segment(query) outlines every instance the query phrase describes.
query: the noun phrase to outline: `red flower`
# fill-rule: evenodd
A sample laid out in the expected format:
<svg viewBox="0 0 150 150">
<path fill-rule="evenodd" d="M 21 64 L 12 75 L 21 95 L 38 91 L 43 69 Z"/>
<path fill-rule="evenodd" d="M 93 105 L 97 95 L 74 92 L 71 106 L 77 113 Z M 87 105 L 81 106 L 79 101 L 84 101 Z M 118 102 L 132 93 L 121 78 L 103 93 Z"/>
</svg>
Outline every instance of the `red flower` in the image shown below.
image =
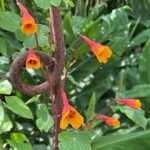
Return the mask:
<svg viewBox="0 0 150 150">
<path fill-rule="evenodd" d="M 125 105 L 126 105 L 132 108 L 137 109 L 141 108 L 141 104 L 142 105 L 139 99 L 124 99 L 116 98 L 115 100 L 119 103 Z"/>
<path fill-rule="evenodd" d="M 98 115 L 97 118 L 98 119 L 102 120 L 108 125 L 116 128 L 119 127 L 120 127 L 120 121 L 118 119 L 106 116 L 102 115 Z"/>
<path fill-rule="evenodd" d="M 107 63 L 107 59 L 111 57 L 112 53 L 111 49 L 107 46 L 102 45 L 99 43 L 97 43 L 91 40 L 85 36 L 84 35 L 80 35 L 81 38 L 90 46 L 92 51 L 99 61 L 99 62 L 103 63 Z"/>
<path fill-rule="evenodd" d="M 22 12 L 23 15 L 21 20 L 22 24 L 22 27 L 21 28 L 23 33 L 25 33 L 27 35 L 33 34 L 37 32 L 37 25 L 34 19 L 29 13 L 27 9 L 19 2 L 17 1 L 19 0 L 16 0 L 16 2 L 18 6 Z"/>
<path fill-rule="evenodd" d="M 62 116 L 60 124 L 60 128 L 63 129 L 67 128 L 69 124 L 74 128 L 77 129 L 83 124 L 84 120 L 84 119 L 79 113 L 79 112 L 70 105 L 69 105 L 66 94 L 62 89 L 61 95 L 63 102 L 64 107 L 63 108 Z"/>
<path fill-rule="evenodd" d="M 30 49 L 28 52 L 27 58 L 26 61 L 26 68 L 28 69 L 32 68 L 35 69 L 39 69 L 41 66 L 40 60 L 36 54 L 34 53 L 33 49 Z"/>
</svg>

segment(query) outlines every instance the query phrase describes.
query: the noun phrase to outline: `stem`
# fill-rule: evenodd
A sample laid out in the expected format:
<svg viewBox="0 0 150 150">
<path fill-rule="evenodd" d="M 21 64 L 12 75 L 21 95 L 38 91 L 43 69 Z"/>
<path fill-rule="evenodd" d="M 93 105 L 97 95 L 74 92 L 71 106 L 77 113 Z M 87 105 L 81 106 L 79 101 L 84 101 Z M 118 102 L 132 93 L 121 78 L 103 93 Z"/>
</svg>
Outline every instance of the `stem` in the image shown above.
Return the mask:
<svg viewBox="0 0 150 150">
<path fill-rule="evenodd" d="M 41 50 L 39 49 L 39 45 L 37 33 L 34 34 L 36 43 L 37 50 Z"/>
<path fill-rule="evenodd" d="M 64 64 L 64 39 L 62 26 L 61 11 L 59 7 L 50 6 L 50 14 L 52 33 L 52 37 L 56 51 L 55 55 L 56 65 L 55 64 L 54 70 L 52 74 L 53 89 L 54 99 L 52 102 L 53 113 L 54 119 L 54 125 L 53 134 L 54 132 L 53 141 L 53 150 L 58 150 L 58 143 L 59 143 L 58 139 L 58 135 L 60 132 L 61 131 L 60 126 L 60 122 L 62 110 L 61 92 L 62 86 L 61 79 L 61 75 L 63 70 Z"/>
</svg>

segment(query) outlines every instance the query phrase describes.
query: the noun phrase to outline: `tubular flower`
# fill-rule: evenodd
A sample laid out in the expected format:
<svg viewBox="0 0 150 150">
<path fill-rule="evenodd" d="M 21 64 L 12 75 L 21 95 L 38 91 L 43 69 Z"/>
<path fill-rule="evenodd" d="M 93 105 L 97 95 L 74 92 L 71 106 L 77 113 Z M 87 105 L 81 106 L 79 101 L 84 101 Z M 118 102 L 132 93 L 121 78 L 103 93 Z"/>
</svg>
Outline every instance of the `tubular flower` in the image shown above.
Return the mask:
<svg viewBox="0 0 150 150">
<path fill-rule="evenodd" d="M 120 127 L 120 121 L 118 119 L 106 116 L 102 115 L 98 115 L 97 118 L 98 119 L 102 120 L 108 125 L 116 128 Z"/>
<path fill-rule="evenodd" d="M 119 103 L 125 105 L 126 105 L 132 108 L 137 109 L 141 108 L 142 105 L 139 99 L 124 99 L 116 98 L 115 100 Z"/>
<path fill-rule="evenodd" d="M 34 19 L 29 13 L 27 9 L 19 2 L 17 1 L 19 0 L 16 0 L 16 2 L 18 6 L 22 12 L 23 15 L 22 16 L 21 22 L 22 24 L 21 28 L 22 32 L 26 34 L 27 35 L 33 34 L 37 32 L 37 25 Z"/>
<path fill-rule="evenodd" d="M 33 49 L 30 49 L 27 56 L 26 63 L 26 68 L 28 69 L 32 68 L 35 69 L 39 69 L 41 67 L 41 63 L 39 58 L 38 57 L 34 52 Z"/>
<path fill-rule="evenodd" d="M 61 95 L 63 102 L 64 107 L 63 108 L 62 117 L 60 123 L 60 128 L 63 129 L 67 128 L 69 124 L 74 128 L 77 129 L 83 124 L 84 120 L 84 119 L 79 113 L 79 112 L 70 105 L 69 105 L 66 94 L 63 90 L 61 93 Z"/>
<path fill-rule="evenodd" d="M 112 53 L 111 49 L 107 46 L 102 45 L 99 43 L 97 43 L 91 40 L 85 36 L 84 35 L 80 35 L 81 38 L 90 46 L 93 53 L 97 58 L 98 59 L 100 63 L 107 63 L 108 58 L 110 58 L 112 54 Z"/>
</svg>

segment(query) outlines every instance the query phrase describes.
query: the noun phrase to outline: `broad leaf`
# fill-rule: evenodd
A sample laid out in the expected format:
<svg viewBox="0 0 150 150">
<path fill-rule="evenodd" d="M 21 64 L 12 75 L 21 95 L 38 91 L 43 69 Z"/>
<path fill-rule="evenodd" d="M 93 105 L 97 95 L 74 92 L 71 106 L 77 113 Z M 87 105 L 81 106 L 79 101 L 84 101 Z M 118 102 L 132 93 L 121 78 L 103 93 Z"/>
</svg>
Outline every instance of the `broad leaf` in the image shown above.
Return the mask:
<svg viewBox="0 0 150 150">
<path fill-rule="evenodd" d="M 87 132 L 62 132 L 61 134 L 60 132 L 59 139 L 60 142 L 59 145 L 60 150 L 91 150 L 91 144 L 90 146 L 91 140 L 91 134 Z"/>
<path fill-rule="evenodd" d="M 33 116 L 31 111 L 21 99 L 16 96 L 9 96 L 11 97 L 6 97 L 6 104 L 5 104 L 7 108 L 11 110 L 13 112 L 25 118 L 32 119 L 33 119 Z"/>
<path fill-rule="evenodd" d="M 120 106 L 120 108 L 119 108 L 122 113 L 123 113 L 130 119 L 138 125 L 144 129 L 146 129 L 147 121 L 147 120 L 144 115 L 144 111 L 142 110 L 129 108 L 128 106 Z"/>
<path fill-rule="evenodd" d="M 1 28 L 8 31 L 13 32 L 14 32 L 18 29 L 20 28 L 20 18 L 17 14 L 10 12 L 0 12 L 0 28 Z"/>
<path fill-rule="evenodd" d="M 0 94 L 4 94 L 8 95 L 11 94 L 12 90 L 12 86 L 10 82 L 7 80 L 2 80 L 4 81 L 0 81 Z"/>
<path fill-rule="evenodd" d="M 34 1 L 38 7 L 39 7 L 46 10 L 50 7 L 51 3 L 51 1 L 49 0 L 34 0 Z"/>
<path fill-rule="evenodd" d="M 149 138 L 150 140 L 150 130 L 146 130 L 148 131 L 136 132 L 138 133 L 133 133 L 122 135 L 114 135 L 106 136 L 95 138 L 92 144 L 92 150 L 126 150 L 126 149 L 130 150 L 134 150 L 134 149 L 138 150 L 142 150 L 144 145 L 144 149 L 147 150 L 149 149 L 150 145 Z"/>
<path fill-rule="evenodd" d="M 45 104 L 40 104 L 37 109 L 36 112 L 37 117 L 36 124 L 38 128 L 42 131 L 48 132 L 51 127 L 52 127 L 54 122 L 52 117 L 51 117 Z"/>
<path fill-rule="evenodd" d="M 3 133 L 10 131 L 13 126 L 13 125 L 8 116 L 8 115 L 5 114 L 4 117 L 4 119 L 0 127 L 0 134 Z"/>
</svg>

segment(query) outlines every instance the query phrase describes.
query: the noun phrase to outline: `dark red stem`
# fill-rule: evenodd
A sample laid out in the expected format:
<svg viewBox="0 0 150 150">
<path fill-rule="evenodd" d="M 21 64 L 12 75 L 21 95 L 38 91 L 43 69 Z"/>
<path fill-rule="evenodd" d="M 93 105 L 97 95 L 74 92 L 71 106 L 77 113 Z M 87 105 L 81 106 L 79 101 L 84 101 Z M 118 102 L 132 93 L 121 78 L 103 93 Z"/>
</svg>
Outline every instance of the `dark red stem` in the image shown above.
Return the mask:
<svg viewBox="0 0 150 150">
<path fill-rule="evenodd" d="M 60 126 L 60 121 L 62 110 L 61 92 L 62 87 L 61 76 L 63 70 L 64 64 L 64 39 L 62 26 L 61 11 L 59 7 L 50 6 L 50 16 L 51 22 L 52 36 L 54 44 L 56 50 L 55 57 L 56 62 L 53 73 L 52 74 L 53 89 L 54 99 L 52 103 L 53 112 L 54 120 L 53 140 L 53 150 L 57 150 L 59 149 L 58 146 L 59 141 L 58 140 L 58 135 L 60 132 L 61 131 Z"/>
</svg>

